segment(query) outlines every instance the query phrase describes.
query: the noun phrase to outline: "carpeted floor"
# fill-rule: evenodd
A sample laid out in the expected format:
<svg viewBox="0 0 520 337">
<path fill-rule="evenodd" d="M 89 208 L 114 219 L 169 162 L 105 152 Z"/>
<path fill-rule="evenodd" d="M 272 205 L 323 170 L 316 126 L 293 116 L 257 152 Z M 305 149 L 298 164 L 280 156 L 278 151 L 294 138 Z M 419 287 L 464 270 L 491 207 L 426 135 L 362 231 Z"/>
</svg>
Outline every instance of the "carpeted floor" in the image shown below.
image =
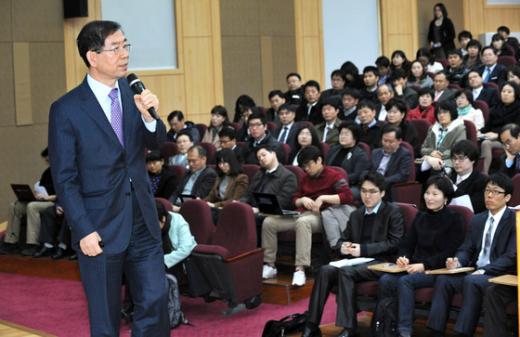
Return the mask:
<svg viewBox="0 0 520 337">
<path fill-rule="evenodd" d="M 88 337 L 88 325 L 86 303 L 82 288 L 79 282 L 23 276 L 12 274 L 0 273 L 0 319 L 43 331 L 61 337 Z M 305 311 L 309 299 L 300 301 L 291 305 L 282 305 L 262 304 L 256 309 L 244 311 L 228 317 L 223 317 L 222 312 L 226 309 L 226 305 L 220 302 L 206 303 L 201 299 L 194 299 L 182 297 L 182 307 L 185 314 L 193 326 L 182 326 L 172 331 L 171 336 L 194 337 L 251 337 L 260 336 L 265 322 L 271 319 L 279 319 L 288 314 Z M 331 296 L 325 309 L 322 324 L 334 322 L 335 314 L 335 297 Z M 129 326 L 122 324 L 121 335 L 126 337 L 130 335 Z"/>
</svg>

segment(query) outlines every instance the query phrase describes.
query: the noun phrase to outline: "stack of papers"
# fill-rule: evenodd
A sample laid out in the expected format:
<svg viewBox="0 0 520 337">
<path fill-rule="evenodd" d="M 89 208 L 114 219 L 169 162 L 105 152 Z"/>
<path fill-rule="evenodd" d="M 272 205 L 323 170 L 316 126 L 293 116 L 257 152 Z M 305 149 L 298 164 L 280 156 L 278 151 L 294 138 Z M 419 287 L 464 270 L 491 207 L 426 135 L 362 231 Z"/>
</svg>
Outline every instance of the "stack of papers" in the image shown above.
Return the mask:
<svg viewBox="0 0 520 337">
<path fill-rule="evenodd" d="M 356 258 L 350 259 L 344 259 L 330 262 L 329 265 L 339 268 L 346 266 L 352 266 L 370 262 L 374 260 L 374 258 L 360 257 Z"/>
</svg>

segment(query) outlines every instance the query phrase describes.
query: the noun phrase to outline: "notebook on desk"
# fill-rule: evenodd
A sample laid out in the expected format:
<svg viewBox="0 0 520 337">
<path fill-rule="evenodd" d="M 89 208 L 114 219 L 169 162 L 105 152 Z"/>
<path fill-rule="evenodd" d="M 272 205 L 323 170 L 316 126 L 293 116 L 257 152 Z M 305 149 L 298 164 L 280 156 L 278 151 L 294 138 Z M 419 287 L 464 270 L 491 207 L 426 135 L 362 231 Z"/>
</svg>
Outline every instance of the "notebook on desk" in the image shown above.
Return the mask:
<svg viewBox="0 0 520 337">
<path fill-rule="evenodd" d="M 23 202 L 27 202 L 36 201 L 36 197 L 35 197 L 33 192 L 29 185 L 25 184 L 11 184 L 11 187 L 16 196 L 18 201 Z"/>
<path fill-rule="evenodd" d="M 300 212 L 291 210 L 283 210 L 280 205 L 276 195 L 267 193 L 254 192 L 253 197 L 255 201 L 260 212 L 266 214 L 278 215 L 289 216 L 296 216 L 300 214 Z"/>
</svg>

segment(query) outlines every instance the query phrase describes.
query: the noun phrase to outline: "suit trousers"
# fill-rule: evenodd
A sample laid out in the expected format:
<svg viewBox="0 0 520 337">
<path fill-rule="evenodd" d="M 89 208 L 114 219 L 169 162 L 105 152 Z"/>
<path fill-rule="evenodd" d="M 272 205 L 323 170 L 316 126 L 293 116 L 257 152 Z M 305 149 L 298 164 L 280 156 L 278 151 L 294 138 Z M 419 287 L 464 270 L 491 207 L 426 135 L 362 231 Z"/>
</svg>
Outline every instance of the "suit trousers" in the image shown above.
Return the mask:
<svg viewBox="0 0 520 337">
<path fill-rule="evenodd" d="M 164 337 L 169 336 L 169 331 L 167 301 L 167 288 L 162 243 L 153 238 L 145 223 L 134 193 L 132 194 L 133 210 L 133 217 L 132 232 L 129 244 L 125 252 L 114 254 L 107 254 L 103 253 L 93 258 L 79 253 L 78 257 L 81 277 L 88 302 L 91 337 L 110 337 L 119 336 L 119 329 L 121 305 L 121 293 L 122 275 L 125 273 L 135 307 L 132 328 L 132 337 L 147 337 L 151 336 Z"/>
<path fill-rule="evenodd" d="M 513 334 L 508 330 L 507 319 L 507 306 L 513 303 L 517 303 L 517 289 L 516 287 L 501 285 L 490 285 L 487 289 L 484 301 L 485 314 L 484 327 L 484 337 L 509 337 Z"/>
<path fill-rule="evenodd" d="M 264 221 L 262 227 L 262 247 L 265 249 L 264 254 L 264 262 L 270 264 L 275 264 L 278 246 L 277 233 L 283 231 L 294 230 L 296 234 L 296 240 L 295 244 L 296 248 L 295 266 L 310 266 L 311 258 L 312 234 L 322 231 L 321 219 L 320 215 L 309 211 L 306 211 L 296 218 L 275 216 L 268 216 Z"/>
<path fill-rule="evenodd" d="M 353 331 L 357 330 L 357 318 L 356 283 L 360 282 L 378 280 L 380 273 L 367 269 L 368 264 L 362 264 L 360 265 L 337 268 L 329 265 L 325 265 L 321 267 L 315 280 L 311 295 L 309 304 L 308 321 L 317 325 L 320 323 L 324 307 L 329 294 L 336 285 L 337 289 L 336 301 L 337 305 L 336 326 L 347 328 Z"/>
<path fill-rule="evenodd" d="M 454 327 L 454 331 L 471 336 L 474 334 L 481 311 L 484 296 L 486 289 L 492 284 L 488 282 L 490 275 L 440 275 L 435 282 L 433 298 L 427 324 L 431 329 L 442 332 L 445 330 L 453 295 L 459 293 L 463 293 L 463 302 Z"/>
<path fill-rule="evenodd" d="M 42 244 L 46 243 L 51 245 L 58 244 L 62 245 L 62 248 L 70 247 L 70 229 L 63 215 L 57 215 L 54 206 L 50 206 L 40 212 L 41 224 L 39 236 L 39 242 Z"/>
<path fill-rule="evenodd" d="M 26 242 L 29 244 L 38 244 L 40 225 L 40 211 L 41 211 L 53 205 L 55 203 L 48 201 L 35 201 L 27 203 L 16 201 L 10 204 L 8 219 L 9 219 L 7 227 L 4 241 L 8 243 L 18 243 L 20 238 L 21 220 L 25 214 L 27 217 L 27 229 Z"/>
</svg>

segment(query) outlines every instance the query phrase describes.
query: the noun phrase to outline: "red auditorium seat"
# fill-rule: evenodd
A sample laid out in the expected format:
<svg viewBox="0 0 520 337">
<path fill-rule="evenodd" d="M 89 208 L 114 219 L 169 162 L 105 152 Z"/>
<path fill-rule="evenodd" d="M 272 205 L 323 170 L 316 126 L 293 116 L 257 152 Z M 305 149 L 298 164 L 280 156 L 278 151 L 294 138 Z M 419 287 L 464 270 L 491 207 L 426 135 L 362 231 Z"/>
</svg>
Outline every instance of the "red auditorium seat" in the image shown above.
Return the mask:
<svg viewBox="0 0 520 337">
<path fill-rule="evenodd" d="M 169 158 L 177 154 L 178 152 L 177 146 L 176 143 L 166 141 L 161 144 L 160 150 L 161 154 L 165 160 L 167 162 Z"/>
<path fill-rule="evenodd" d="M 202 142 L 198 144 L 206 150 L 207 160 L 207 164 L 216 164 L 216 147 L 212 143 L 208 143 Z"/>
<path fill-rule="evenodd" d="M 489 107 L 486 101 L 481 100 L 478 100 L 474 101 L 474 107 L 482 111 L 483 117 L 486 123 L 488 123 L 487 122 L 489 118 Z"/>
<path fill-rule="evenodd" d="M 206 201 L 194 199 L 192 200 L 187 200 L 181 205 L 180 213 L 188 223 L 190 227 L 190 230 L 194 237 L 197 244 L 206 244 L 209 242 L 212 235 L 215 230 L 215 226 L 212 220 L 211 208 L 207 205 Z"/>
</svg>

